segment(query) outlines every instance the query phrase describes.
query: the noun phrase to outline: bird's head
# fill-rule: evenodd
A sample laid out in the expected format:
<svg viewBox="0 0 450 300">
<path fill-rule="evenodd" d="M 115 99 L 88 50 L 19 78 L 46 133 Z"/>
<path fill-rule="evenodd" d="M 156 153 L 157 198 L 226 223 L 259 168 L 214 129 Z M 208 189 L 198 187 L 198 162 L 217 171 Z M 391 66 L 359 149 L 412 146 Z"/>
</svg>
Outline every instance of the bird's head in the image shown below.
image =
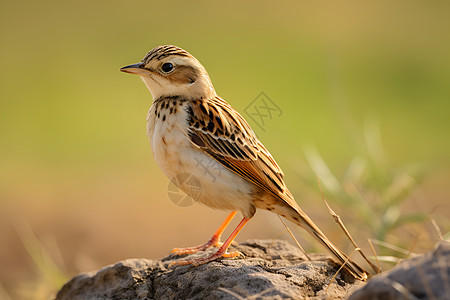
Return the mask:
<svg viewBox="0 0 450 300">
<path fill-rule="evenodd" d="M 154 99 L 170 96 L 181 96 L 188 99 L 209 98 L 215 95 L 214 88 L 208 75 L 205 69 L 198 60 L 186 51 L 178 47 L 170 45 L 158 46 L 147 53 L 143 60 L 139 63 L 126 66 L 120 69 L 124 72 L 139 75 L 142 79 L 151 93 Z"/>
</svg>

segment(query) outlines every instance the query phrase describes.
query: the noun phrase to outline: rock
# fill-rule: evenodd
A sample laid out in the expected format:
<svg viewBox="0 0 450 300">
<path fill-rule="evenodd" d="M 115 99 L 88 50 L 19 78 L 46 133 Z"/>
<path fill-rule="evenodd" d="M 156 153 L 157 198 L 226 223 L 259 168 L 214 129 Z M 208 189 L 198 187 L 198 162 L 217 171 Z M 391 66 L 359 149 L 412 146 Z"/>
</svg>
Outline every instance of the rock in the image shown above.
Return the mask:
<svg viewBox="0 0 450 300">
<path fill-rule="evenodd" d="M 350 300 L 383 299 L 436 299 L 450 299 L 450 242 L 444 240 L 440 242 L 435 250 L 430 252 L 404 261 L 396 267 L 370 279 L 366 285 L 353 293 L 348 299 Z"/>
<path fill-rule="evenodd" d="M 184 266 L 168 266 L 177 258 L 169 256 L 160 260 L 130 259 L 105 267 L 101 270 L 76 276 L 63 286 L 57 295 L 56 300 L 107 299 L 242 299 L 248 297 L 263 299 L 281 299 L 285 298 L 306 299 L 343 299 L 350 288 L 363 284 L 344 272 L 340 272 L 330 285 L 331 280 L 339 266 L 323 255 L 317 254 L 311 254 L 311 261 L 305 261 L 304 256 L 300 250 L 287 242 L 279 240 L 251 240 L 233 247 L 245 255 L 243 259 L 221 259 L 198 267 Z M 187 256 L 181 259 L 192 259 L 212 253 L 216 249 L 209 250 Z"/>
</svg>

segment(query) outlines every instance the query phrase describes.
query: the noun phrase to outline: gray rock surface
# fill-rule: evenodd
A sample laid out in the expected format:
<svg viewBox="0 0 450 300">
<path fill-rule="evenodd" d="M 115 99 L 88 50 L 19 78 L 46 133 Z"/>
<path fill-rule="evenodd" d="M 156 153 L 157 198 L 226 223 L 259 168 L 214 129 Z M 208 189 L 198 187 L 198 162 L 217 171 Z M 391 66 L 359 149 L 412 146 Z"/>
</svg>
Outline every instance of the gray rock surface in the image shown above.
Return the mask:
<svg viewBox="0 0 450 300">
<path fill-rule="evenodd" d="M 355 280 L 345 272 L 340 272 L 330 285 L 331 279 L 339 267 L 324 255 L 313 254 L 310 261 L 305 261 L 303 254 L 299 249 L 285 241 L 277 240 L 251 240 L 232 247 L 244 254 L 246 258 L 236 259 L 221 259 L 198 267 L 182 266 L 169 267 L 170 262 L 177 258 L 169 256 L 160 260 L 130 259 L 106 267 L 98 271 L 79 275 L 75 277 L 65 284 L 55 298 L 59 300 L 104 299 L 248 299 L 343 299 L 350 288 L 364 284 Z M 181 258 L 190 259 L 212 253 L 215 249 L 208 250 Z"/>
<path fill-rule="evenodd" d="M 441 241 L 435 250 L 430 252 L 402 262 L 401 264 L 389 271 L 385 272 L 370 279 L 366 285 L 352 294 L 349 298 L 349 300 L 404 299 L 432 299 L 436 300 L 443 299 L 450 299 L 450 242 L 446 241 Z"/>
</svg>

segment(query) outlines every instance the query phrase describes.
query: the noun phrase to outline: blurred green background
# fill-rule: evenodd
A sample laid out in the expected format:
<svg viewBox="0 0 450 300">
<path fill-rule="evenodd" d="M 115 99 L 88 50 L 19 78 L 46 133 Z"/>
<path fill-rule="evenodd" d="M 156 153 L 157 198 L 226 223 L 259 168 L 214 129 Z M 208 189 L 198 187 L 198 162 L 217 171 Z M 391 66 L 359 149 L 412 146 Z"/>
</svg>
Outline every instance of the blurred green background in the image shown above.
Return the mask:
<svg viewBox="0 0 450 300">
<path fill-rule="evenodd" d="M 267 94 L 283 111 L 282 115 L 269 120 L 263 130 L 249 120 L 250 124 L 284 170 L 288 185 L 303 208 L 341 245 L 349 247 L 324 206 L 316 183 L 307 183 L 303 178 L 315 176 L 303 152 L 312 144 L 335 175 L 342 178 L 353 159 L 374 151 L 369 132 L 381 137 L 386 173 L 401 166 L 419 165 L 422 170 L 414 190 L 409 194 L 400 211 L 433 213 L 444 234 L 449 229 L 450 155 L 450 1 L 348 1 L 344 2 L 232 1 L 225 4 L 209 1 L 50 1 L 2 1 L 0 13 L 0 94 L 0 297 L 24 298 L 51 293 L 63 279 L 52 285 L 47 283 L 54 278 L 45 270 L 49 268 L 68 276 L 131 257 L 157 258 L 168 254 L 173 247 L 189 246 L 206 241 L 227 214 L 196 205 L 186 208 L 176 207 L 167 198 L 167 180 L 153 161 L 145 130 L 147 111 L 151 104 L 151 96 L 139 78 L 118 72 L 120 67 L 140 61 L 147 51 L 158 45 L 173 44 L 186 49 L 199 59 L 207 69 L 219 94 L 246 117 L 244 110 L 261 91 Z M 260 211 L 237 239 L 288 237 L 276 216 Z M 364 248 L 372 234 L 350 221 L 348 225 Z M 342 207 L 329 199 L 344 220 L 352 220 L 352 207 Z M 430 235 L 426 240 L 431 248 L 436 239 Z M 299 230 L 298 238 L 308 244 L 304 233 Z"/>
</svg>

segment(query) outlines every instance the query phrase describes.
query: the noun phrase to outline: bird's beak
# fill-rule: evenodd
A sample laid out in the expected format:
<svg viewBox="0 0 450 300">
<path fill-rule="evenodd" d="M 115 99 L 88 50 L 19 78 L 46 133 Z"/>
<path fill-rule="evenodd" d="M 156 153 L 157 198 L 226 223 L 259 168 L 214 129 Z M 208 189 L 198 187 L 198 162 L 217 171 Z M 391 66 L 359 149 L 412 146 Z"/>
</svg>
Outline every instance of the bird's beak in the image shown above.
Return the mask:
<svg viewBox="0 0 450 300">
<path fill-rule="evenodd" d="M 143 64 L 141 63 L 135 63 L 137 64 L 132 64 L 121 68 L 120 71 L 128 73 L 133 74 L 144 76 L 149 76 L 150 72 L 148 69 L 143 68 Z"/>
</svg>

